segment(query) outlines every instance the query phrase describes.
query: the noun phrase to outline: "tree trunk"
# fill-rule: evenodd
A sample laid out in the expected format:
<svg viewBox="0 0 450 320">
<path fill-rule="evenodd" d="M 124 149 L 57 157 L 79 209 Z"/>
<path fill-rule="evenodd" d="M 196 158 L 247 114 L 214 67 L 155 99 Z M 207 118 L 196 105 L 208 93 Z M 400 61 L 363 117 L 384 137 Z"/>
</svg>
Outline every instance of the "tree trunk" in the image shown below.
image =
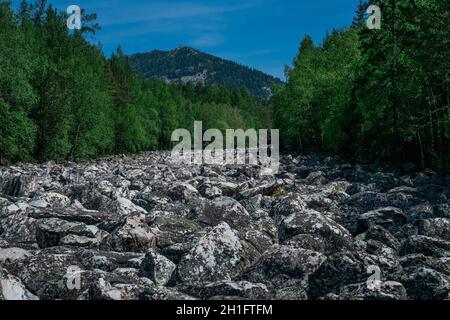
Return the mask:
<svg viewBox="0 0 450 320">
<path fill-rule="evenodd" d="M 398 122 L 398 104 L 397 71 L 397 27 L 396 4 L 396 0 L 392 0 L 393 19 L 392 24 L 393 49 L 393 53 L 391 71 L 392 93 L 392 108 L 393 118 L 392 124 L 393 128 L 392 149 L 393 162 L 396 166 L 400 166 L 400 140 Z"/>
<path fill-rule="evenodd" d="M 423 147 L 421 135 L 419 130 L 417 133 L 419 144 L 421 160 L 421 166 L 422 170 L 425 170 L 425 163 Z"/>
</svg>

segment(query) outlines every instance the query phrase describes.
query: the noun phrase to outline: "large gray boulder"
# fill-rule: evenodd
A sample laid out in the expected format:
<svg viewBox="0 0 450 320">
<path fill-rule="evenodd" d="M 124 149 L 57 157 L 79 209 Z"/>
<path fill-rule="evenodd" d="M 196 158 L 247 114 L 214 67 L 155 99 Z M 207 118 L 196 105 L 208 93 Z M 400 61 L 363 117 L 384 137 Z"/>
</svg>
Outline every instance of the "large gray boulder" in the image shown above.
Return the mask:
<svg viewBox="0 0 450 320">
<path fill-rule="evenodd" d="M 334 252 L 343 248 L 352 248 L 353 244 L 351 234 L 342 226 L 318 212 L 313 210 L 307 209 L 291 215 L 284 219 L 281 223 L 278 230 L 278 237 L 281 244 L 288 244 L 303 248 L 328 252 Z"/>
<path fill-rule="evenodd" d="M 92 247 L 98 246 L 103 239 L 107 236 L 107 233 L 92 225 L 88 225 L 78 222 L 70 222 L 55 218 L 51 218 L 49 219 L 43 219 L 38 221 L 36 229 L 36 240 L 40 248 L 45 248 L 57 246 L 69 246 Z"/>
<path fill-rule="evenodd" d="M 28 290 L 22 282 L 17 278 L 10 274 L 4 269 L 0 267 L 0 300 L 15 300 L 13 301 L 22 300 L 39 300 L 39 298 Z"/>
<path fill-rule="evenodd" d="M 191 282 L 195 281 L 202 282 L 211 282 L 223 280 L 231 280 L 241 272 L 245 266 L 244 247 L 236 231 L 231 228 L 227 223 L 224 222 L 219 224 L 198 240 L 196 244 L 189 253 L 181 261 L 178 265 L 178 274 L 181 282 Z"/>
<path fill-rule="evenodd" d="M 206 202 L 202 211 L 198 218 L 199 222 L 203 223 L 210 226 L 215 226 L 222 222 L 226 222 L 228 224 L 233 228 L 238 230 L 242 230 L 250 227 L 251 218 L 250 215 L 244 207 L 236 200 L 232 198 L 226 197 L 222 197 L 214 200 Z"/>
<path fill-rule="evenodd" d="M 123 252 L 146 252 L 147 249 L 155 247 L 157 243 L 157 237 L 155 233 L 147 224 L 145 216 L 135 214 L 125 218 L 122 224 L 102 240 L 100 247 L 104 250 L 109 250 Z"/>
<path fill-rule="evenodd" d="M 286 246 L 275 245 L 262 255 L 254 265 L 248 268 L 243 276 L 244 279 L 254 283 L 264 283 L 272 286 L 278 289 L 288 287 L 293 285 L 307 287 L 308 277 L 313 274 L 319 269 L 321 265 L 326 259 L 325 255 L 315 251 L 299 248 L 294 248 Z"/>
</svg>

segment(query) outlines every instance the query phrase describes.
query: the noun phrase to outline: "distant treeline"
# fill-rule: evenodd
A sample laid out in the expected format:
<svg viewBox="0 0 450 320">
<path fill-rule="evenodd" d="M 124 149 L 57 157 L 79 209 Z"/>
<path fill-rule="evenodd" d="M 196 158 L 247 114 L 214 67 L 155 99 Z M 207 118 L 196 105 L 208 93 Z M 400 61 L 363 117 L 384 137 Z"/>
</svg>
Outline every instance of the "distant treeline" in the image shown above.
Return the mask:
<svg viewBox="0 0 450 320">
<path fill-rule="evenodd" d="M 441 0 L 378 0 L 367 3 L 360 3 L 352 27 L 334 31 L 326 37 L 321 45 L 315 45 L 309 36 L 304 38 L 292 68 L 287 69 L 288 84 L 277 87 L 273 101 L 275 113 L 274 126 L 281 128 L 281 145 L 286 149 L 310 152 L 336 153 L 360 161 L 391 161 L 397 164 L 414 162 L 420 166 L 448 171 L 450 151 L 450 118 L 449 114 L 450 70 L 450 2 Z M 369 4 L 377 4 L 382 10 L 381 30 L 369 30 L 366 26 L 364 14 Z"/>
<path fill-rule="evenodd" d="M 67 16 L 41 0 L 32 5 L 23 0 L 16 13 L 9 2 L 0 1 L 0 162 L 63 160 L 74 160 L 121 153 L 137 153 L 145 150 L 166 149 L 171 147 L 171 132 L 177 128 L 192 128 L 195 120 L 203 121 L 204 128 L 257 128 L 270 126 L 271 114 L 269 105 L 255 98 L 245 89 L 231 89 L 215 86 L 199 86 L 175 84 L 169 85 L 160 80 L 148 81 L 133 72 L 128 59 L 120 48 L 108 59 L 103 55 L 102 50 L 85 40 L 85 35 L 96 31 L 95 15 L 83 13 L 83 28 L 73 33 L 68 32 L 66 24 Z"/>
</svg>

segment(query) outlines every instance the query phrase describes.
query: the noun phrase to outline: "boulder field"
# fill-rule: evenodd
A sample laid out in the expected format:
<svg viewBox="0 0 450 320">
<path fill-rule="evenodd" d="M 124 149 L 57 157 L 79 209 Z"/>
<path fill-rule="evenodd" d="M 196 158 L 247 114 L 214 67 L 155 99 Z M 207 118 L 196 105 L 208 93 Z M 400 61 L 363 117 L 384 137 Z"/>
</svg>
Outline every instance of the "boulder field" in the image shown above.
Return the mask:
<svg viewBox="0 0 450 320">
<path fill-rule="evenodd" d="M 364 299 L 403 300 L 450 299 L 450 185 L 430 172 L 413 172 L 402 176 L 383 171 L 376 167 L 351 165 L 337 158 L 282 155 L 279 173 L 267 176 L 259 166 L 192 166 L 175 164 L 167 152 L 151 152 L 136 156 L 120 156 L 77 163 L 22 164 L 0 168 L 0 300 L 72 299 L 143 300 L 235 299 L 332 300 Z"/>
</svg>

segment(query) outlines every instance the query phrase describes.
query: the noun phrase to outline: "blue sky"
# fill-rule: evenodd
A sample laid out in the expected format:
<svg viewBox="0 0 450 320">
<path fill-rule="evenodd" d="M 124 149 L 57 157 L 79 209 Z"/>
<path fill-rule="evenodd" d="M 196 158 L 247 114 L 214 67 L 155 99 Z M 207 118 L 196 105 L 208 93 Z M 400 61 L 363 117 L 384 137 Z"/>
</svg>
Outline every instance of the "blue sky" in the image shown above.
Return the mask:
<svg viewBox="0 0 450 320">
<path fill-rule="evenodd" d="M 305 34 L 311 35 L 316 42 L 320 42 L 326 33 L 334 28 L 347 26 L 351 23 L 358 0 L 187 0 L 156 1 L 152 0 L 52 0 L 48 1 L 64 11 L 70 4 L 76 4 L 90 12 L 96 12 L 102 29 L 92 41 L 102 43 L 107 56 L 120 45 L 129 54 L 148 51 L 155 49 L 170 50 L 182 44 L 259 69 L 270 74 L 283 78 L 284 65 L 291 65 L 292 60 L 298 49 L 300 41 Z"/>
</svg>

